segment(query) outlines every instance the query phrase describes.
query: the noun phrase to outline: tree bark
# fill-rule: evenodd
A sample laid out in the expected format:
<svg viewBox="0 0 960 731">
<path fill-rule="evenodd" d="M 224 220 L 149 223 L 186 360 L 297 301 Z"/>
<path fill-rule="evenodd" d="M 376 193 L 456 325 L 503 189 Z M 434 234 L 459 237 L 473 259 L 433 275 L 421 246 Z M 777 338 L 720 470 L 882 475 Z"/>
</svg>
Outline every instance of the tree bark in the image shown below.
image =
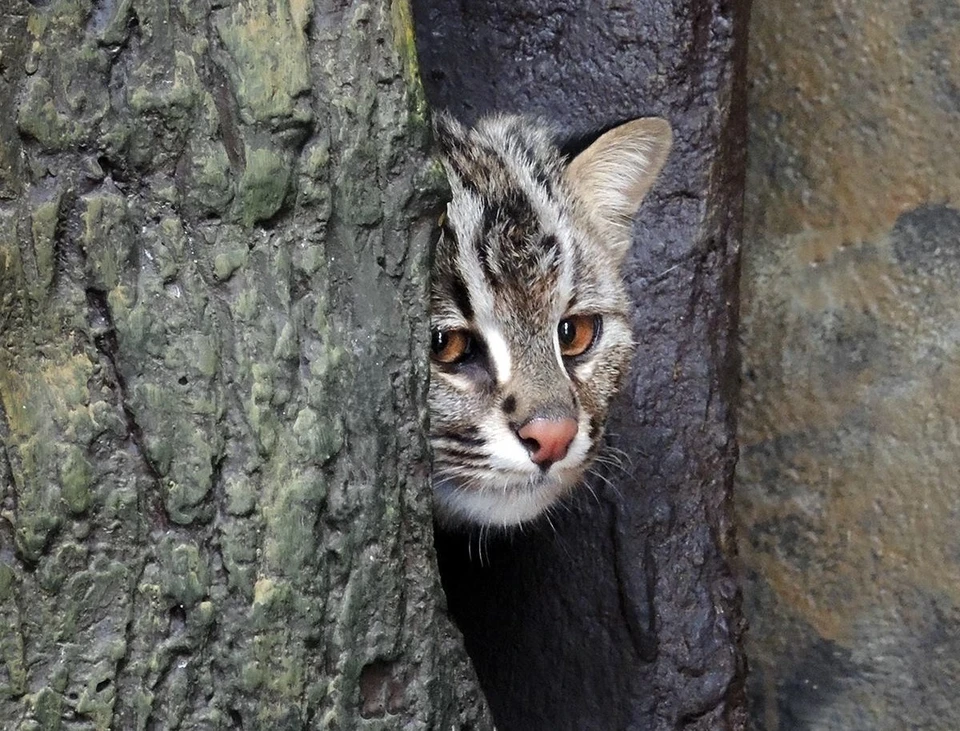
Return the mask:
<svg viewBox="0 0 960 731">
<path fill-rule="evenodd" d="M 485 706 L 455 631 L 445 618 L 432 549 L 425 422 L 428 248 L 441 176 L 425 155 L 429 138 L 406 1 L 250 0 L 240 3 L 155 0 L 13 0 L 0 26 L 0 526 L 0 718 L 19 729 L 144 728 L 384 729 L 489 728 Z"/>
</svg>

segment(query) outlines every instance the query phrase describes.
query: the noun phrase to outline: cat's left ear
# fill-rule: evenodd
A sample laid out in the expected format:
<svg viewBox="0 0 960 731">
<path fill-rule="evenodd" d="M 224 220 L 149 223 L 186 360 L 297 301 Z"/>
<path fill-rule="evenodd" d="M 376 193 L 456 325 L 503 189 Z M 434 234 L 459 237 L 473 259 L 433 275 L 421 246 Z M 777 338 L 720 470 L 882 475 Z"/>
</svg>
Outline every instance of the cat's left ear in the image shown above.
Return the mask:
<svg viewBox="0 0 960 731">
<path fill-rule="evenodd" d="M 633 217 L 664 164 L 672 144 L 672 133 L 669 123 L 661 118 L 641 118 L 620 125 L 605 133 L 571 161 L 564 174 L 566 182 L 607 237 L 613 254 L 619 263 L 630 246 Z"/>
</svg>

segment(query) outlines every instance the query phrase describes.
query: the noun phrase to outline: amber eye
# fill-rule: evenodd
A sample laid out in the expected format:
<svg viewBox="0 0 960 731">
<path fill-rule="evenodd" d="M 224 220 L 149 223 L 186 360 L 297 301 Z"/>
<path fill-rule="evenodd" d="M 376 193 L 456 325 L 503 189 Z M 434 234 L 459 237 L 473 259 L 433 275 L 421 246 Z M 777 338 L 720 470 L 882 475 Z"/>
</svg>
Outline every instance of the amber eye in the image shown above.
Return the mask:
<svg viewBox="0 0 960 731">
<path fill-rule="evenodd" d="M 582 354 L 588 350 L 593 344 L 599 331 L 601 319 L 598 315 L 576 315 L 562 319 L 558 325 L 558 338 L 561 354 L 565 357 L 574 357 Z"/>
<path fill-rule="evenodd" d="M 454 364 L 470 353 L 472 338 L 469 332 L 465 330 L 433 330 L 431 343 L 432 357 L 436 362 L 444 364 Z"/>
</svg>

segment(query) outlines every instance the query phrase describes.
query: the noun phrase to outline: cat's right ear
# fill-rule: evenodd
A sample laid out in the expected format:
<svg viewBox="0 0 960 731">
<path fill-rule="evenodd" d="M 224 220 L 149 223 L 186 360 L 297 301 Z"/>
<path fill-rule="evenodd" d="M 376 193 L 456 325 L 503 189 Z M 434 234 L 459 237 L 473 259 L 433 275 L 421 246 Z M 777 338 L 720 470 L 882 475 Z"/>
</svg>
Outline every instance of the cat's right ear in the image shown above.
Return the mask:
<svg viewBox="0 0 960 731">
<path fill-rule="evenodd" d="M 563 175 L 567 183 L 610 242 L 611 251 L 617 262 L 621 261 L 630 245 L 632 220 L 643 199 L 665 163 L 672 144 L 672 133 L 669 123 L 661 118 L 641 118 L 620 125 L 605 133 L 571 161 Z"/>
</svg>

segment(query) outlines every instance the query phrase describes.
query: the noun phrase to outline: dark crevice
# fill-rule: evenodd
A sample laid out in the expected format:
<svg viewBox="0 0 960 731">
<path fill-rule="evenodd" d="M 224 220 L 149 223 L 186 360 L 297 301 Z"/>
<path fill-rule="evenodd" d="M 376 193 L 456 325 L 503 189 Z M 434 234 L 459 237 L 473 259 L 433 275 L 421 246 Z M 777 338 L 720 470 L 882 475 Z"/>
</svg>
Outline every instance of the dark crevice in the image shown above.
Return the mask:
<svg viewBox="0 0 960 731">
<path fill-rule="evenodd" d="M 151 716 L 146 728 L 169 728 L 166 726 L 159 726 L 158 722 L 152 717 L 152 712 L 166 707 L 166 696 L 169 692 L 164 688 L 174 671 L 184 667 L 191 657 L 191 653 L 179 648 L 173 648 L 166 651 L 161 651 L 163 665 L 159 670 L 156 679 L 148 685 L 153 693 L 155 702 L 150 706 Z M 187 694 L 191 696 L 197 691 L 196 684 L 192 683 L 188 688 Z"/>
<path fill-rule="evenodd" d="M 169 610 L 169 629 L 168 634 L 172 635 L 180 633 L 184 628 L 186 624 L 186 612 L 185 607 L 181 604 L 173 605 Z"/>
<path fill-rule="evenodd" d="M 240 118 L 239 105 L 232 91 L 227 74 L 214 57 L 217 53 L 225 53 L 217 44 L 217 35 L 212 28 L 209 36 L 213 41 L 210 52 L 203 58 L 203 63 L 199 65 L 198 70 L 206 87 L 210 92 L 217 110 L 220 126 L 220 134 L 232 171 L 239 175 L 246 167 L 244 140 L 237 123 Z"/>
<path fill-rule="evenodd" d="M 111 178 L 115 184 L 119 187 L 129 182 L 131 176 L 123 162 L 115 162 L 105 154 L 102 154 L 97 157 L 97 163 L 103 171 L 105 175 Z"/>
<path fill-rule="evenodd" d="M 612 565 L 616 582 L 621 613 L 636 651 L 642 662 L 651 663 L 656 660 L 658 652 L 658 641 L 655 622 L 656 570 L 655 559 L 648 540 L 646 544 L 642 562 L 643 568 L 642 581 L 628 582 L 629 570 L 624 570 L 624 562 L 636 561 L 637 556 L 624 556 L 624 549 L 621 545 L 620 532 L 615 519 L 610 523 L 611 539 L 614 553 Z"/>
<path fill-rule="evenodd" d="M 159 488 L 164 476 L 149 457 L 142 430 L 128 402 L 128 386 L 118 362 L 120 349 L 106 293 L 93 287 L 88 287 L 85 292 L 90 313 L 90 318 L 94 335 L 94 345 L 108 367 L 105 380 L 116 387 L 118 405 L 121 409 L 126 427 L 128 437 L 135 447 L 148 474 Z M 157 504 L 152 513 L 162 529 L 166 528 L 168 523 L 165 510 Z"/>
</svg>

